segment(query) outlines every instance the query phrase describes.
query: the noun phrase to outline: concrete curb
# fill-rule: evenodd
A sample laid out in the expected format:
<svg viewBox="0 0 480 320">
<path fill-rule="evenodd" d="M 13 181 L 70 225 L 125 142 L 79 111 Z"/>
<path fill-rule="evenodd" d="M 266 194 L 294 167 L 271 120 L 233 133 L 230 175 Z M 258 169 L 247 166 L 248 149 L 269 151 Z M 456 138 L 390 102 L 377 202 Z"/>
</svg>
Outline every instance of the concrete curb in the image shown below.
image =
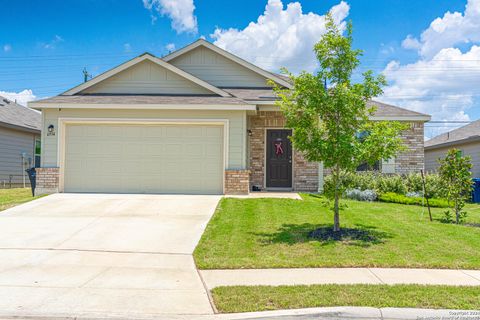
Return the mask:
<svg viewBox="0 0 480 320">
<path fill-rule="evenodd" d="M 214 316 L 218 319 L 229 319 L 233 320 L 248 319 L 264 320 L 275 319 L 281 320 L 298 319 L 306 320 L 309 319 L 323 320 L 348 319 L 356 319 L 401 320 L 420 320 L 424 319 L 435 320 L 445 320 L 449 319 L 464 320 L 476 320 L 480 319 L 480 311 L 468 310 L 444 310 L 426 309 L 404 308 L 380 308 L 358 307 L 330 307 L 328 308 L 315 308 L 259 312 L 232 314 L 224 314 Z"/>
<path fill-rule="evenodd" d="M 311 319 L 320 320 L 339 320 L 346 319 L 375 320 L 443 320 L 451 319 L 460 320 L 476 320 L 480 319 L 480 311 L 468 310 L 445 310 L 402 308 L 381 308 L 359 307 L 329 307 L 325 308 L 315 308 L 284 310 L 257 312 L 228 314 L 206 315 L 185 314 L 181 315 L 166 314 L 144 315 L 133 314 L 129 316 L 123 315 L 107 314 L 49 314 L 45 313 L 23 314 L 21 312 L 9 314 L 0 314 L 0 320 L 11 320 L 15 319 L 34 320 L 112 320 L 180 320 L 192 319 L 203 320 L 276 320 L 307 320 Z"/>
</svg>

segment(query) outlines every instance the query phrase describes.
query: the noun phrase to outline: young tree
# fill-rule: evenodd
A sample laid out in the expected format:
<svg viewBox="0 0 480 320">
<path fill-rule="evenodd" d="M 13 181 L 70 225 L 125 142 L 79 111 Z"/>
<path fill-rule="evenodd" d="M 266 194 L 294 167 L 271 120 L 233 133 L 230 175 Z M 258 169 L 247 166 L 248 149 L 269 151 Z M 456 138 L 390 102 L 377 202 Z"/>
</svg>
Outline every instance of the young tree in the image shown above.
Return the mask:
<svg viewBox="0 0 480 320">
<path fill-rule="evenodd" d="M 303 153 L 306 159 L 313 162 L 323 162 L 324 166 L 331 169 L 333 184 L 331 192 L 326 192 L 327 197 L 334 200 L 334 231 L 340 231 L 340 221 L 339 217 L 340 201 L 343 192 L 342 179 L 345 173 L 354 171 L 362 162 L 372 165 L 378 160 L 391 158 L 403 147 L 399 134 L 406 126 L 397 122 L 374 122 L 369 119 L 375 110 L 366 103 L 373 97 L 380 95 L 386 82 L 383 76 L 375 77 L 371 71 L 363 72 L 363 81 L 355 83 L 352 80 L 352 72 L 360 65 L 359 58 L 361 51 L 352 49 L 352 24 L 348 24 L 345 37 L 334 22 L 329 14 L 326 19 L 326 32 L 314 48 L 319 64 L 319 70 L 314 74 L 303 72 L 296 76 L 284 69 L 283 72 L 289 76 L 293 84 L 293 90 L 274 86 L 279 99 L 278 103 L 284 114 L 287 126 L 293 129 L 291 139 L 295 148 Z"/>
<path fill-rule="evenodd" d="M 439 159 L 439 173 L 443 186 L 443 192 L 450 203 L 453 203 L 453 208 L 456 218 L 456 223 L 459 224 L 466 213 L 462 212 L 466 202 L 470 198 L 473 186 L 473 182 L 471 178 L 471 170 L 472 166 L 470 157 L 463 157 L 458 149 L 450 149 L 444 159 Z"/>
</svg>

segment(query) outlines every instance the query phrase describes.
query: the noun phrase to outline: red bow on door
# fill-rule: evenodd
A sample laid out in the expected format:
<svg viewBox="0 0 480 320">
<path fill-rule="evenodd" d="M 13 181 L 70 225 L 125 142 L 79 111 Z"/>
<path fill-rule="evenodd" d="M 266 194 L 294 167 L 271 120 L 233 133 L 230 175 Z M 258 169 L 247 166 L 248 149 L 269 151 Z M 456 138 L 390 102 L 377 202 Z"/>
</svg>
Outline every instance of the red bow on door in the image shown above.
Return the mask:
<svg viewBox="0 0 480 320">
<path fill-rule="evenodd" d="M 278 155 L 283 155 L 284 151 L 283 152 L 282 142 L 280 141 L 281 142 L 277 142 L 273 145 L 275 145 L 275 153 L 278 157 Z"/>
</svg>

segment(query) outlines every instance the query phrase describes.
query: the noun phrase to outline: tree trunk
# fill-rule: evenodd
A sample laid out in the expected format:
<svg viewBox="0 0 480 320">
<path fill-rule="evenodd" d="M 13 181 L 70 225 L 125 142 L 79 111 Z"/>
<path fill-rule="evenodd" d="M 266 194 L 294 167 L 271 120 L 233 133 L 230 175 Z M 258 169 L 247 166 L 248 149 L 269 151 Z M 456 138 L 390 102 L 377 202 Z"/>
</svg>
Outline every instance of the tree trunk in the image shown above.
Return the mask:
<svg viewBox="0 0 480 320">
<path fill-rule="evenodd" d="M 340 188 L 340 170 L 338 164 L 335 169 L 335 177 L 334 175 L 335 183 L 334 204 L 334 232 L 339 232 L 340 230 L 339 206 L 339 202 L 340 194 L 339 195 Z"/>
<path fill-rule="evenodd" d="M 460 222 L 459 212 L 458 207 L 456 201 L 455 204 L 455 210 L 456 220 L 456 224 L 459 224 Z"/>
<path fill-rule="evenodd" d="M 339 199 L 338 190 L 335 190 L 334 209 L 334 232 L 339 232 L 340 230 L 339 210 Z"/>
</svg>

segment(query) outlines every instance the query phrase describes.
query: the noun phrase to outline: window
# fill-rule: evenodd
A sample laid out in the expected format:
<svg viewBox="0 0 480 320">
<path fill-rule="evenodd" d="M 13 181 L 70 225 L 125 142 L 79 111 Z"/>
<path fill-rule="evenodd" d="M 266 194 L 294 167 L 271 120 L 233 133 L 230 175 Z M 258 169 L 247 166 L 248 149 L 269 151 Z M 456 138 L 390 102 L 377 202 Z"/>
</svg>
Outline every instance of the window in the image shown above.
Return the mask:
<svg viewBox="0 0 480 320">
<path fill-rule="evenodd" d="M 356 171 L 379 171 L 380 169 L 380 161 L 376 161 L 374 165 L 372 166 L 368 165 L 367 163 L 363 163 L 357 167 Z"/>
<path fill-rule="evenodd" d="M 392 159 L 384 160 L 382 162 L 382 173 L 387 173 L 391 174 L 396 173 L 396 169 L 395 158 L 390 158 Z"/>
<path fill-rule="evenodd" d="M 34 159 L 35 157 L 35 162 L 34 164 L 35 168 L 39 168 L 40 167 L 41 159 L 41 142 L 40 138 L 35 138 L 35 148 L 34 153 L 35 151 Z"/>
<path fill-rule="evenodd" d="M 381 167 L 381 163 L 380 161 L 376 161 L 374 165 L 372 166 L 366 163 L 363 163 L 358 166 L 356 170 L 357 171 L 379 171 Z M 359 131 L 361 132 L 357 132 L 356 137 L 362 144 L 369 135 L 370 135 L 370 132 L 368 131 Z"/>
</svg>

